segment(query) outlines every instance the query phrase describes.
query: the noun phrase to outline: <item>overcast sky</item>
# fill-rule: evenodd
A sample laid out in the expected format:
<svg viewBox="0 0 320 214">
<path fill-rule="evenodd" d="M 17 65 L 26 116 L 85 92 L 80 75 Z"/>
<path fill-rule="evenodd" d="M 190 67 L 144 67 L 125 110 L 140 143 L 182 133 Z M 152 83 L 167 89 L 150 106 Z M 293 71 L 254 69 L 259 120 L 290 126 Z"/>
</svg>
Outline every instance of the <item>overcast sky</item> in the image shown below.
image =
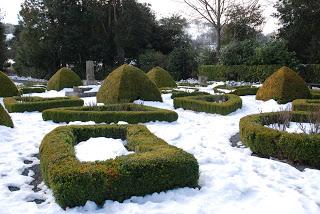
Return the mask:
<svg viewBox="0 0 320 214">
<path fill-rule="evenodd" d="M 165 16 L 168 16 L 174 14 L 180 14 L 188 18 L 188 14 L 192 13 L 182 2 L 182 0 L 139 0 L 137 1 L 150 3 L 153 10 L 155 11 L 158 18 Z M 0 0 L 0 4 L 1 12 L 5 17 L 3 22 L 16 24 L 18 21 L 18 13 L 20 9 L 20 5 L 24 0 Z M 273 32 L 277 29 L 277 20 L 271 17 L 271 14 L 275 12 L 273 5 L 276 0 L 260 0 L 260 2 L 263 6 L 264 15 L 266 19 L 266 23 L 263 29 L 263 31 L 265 34 Z"/>
</svg>

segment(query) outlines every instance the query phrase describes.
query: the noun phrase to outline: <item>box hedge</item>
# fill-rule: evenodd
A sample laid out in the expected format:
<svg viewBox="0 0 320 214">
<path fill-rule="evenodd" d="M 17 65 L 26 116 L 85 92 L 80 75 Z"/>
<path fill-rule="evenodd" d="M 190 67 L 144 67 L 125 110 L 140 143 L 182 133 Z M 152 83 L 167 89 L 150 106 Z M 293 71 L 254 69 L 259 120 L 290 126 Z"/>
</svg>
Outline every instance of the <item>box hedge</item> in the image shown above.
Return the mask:
<svg viewBox="0 0 320 214">
<path fill-rule="evenodd" d="M 148 78 L 156 84 L 158 88 L 165 88 L 169 87 L 173 88 L 177 87 L 177 85 L 173 78 L 170 74 L 169 72 L 158 66 L 154 68 L 147 73 Z"/>
<path fill-rule="evenodd" d="M 82 82 L 79 76 L 73 71 L 65 67 L 57 71 L 49 80 L 47 85 L 47 89 L 50 90 L 54 90 L 59 91 L 65 88 L 72 88 L 75 86 L 81 86 L 82 84 Z"/>
<path fill-rule="evenodd" d="M 266 101 L 272 99 L 276 100 L 277 102 L 281 104 L 290 102 L 296 99 L 306 99 L 311 97 L 310 91 L 305 82 L 296 72 L 287 67 L 283 67 L 277 71 L 269 77 L 267 79 L 259 89 L 256 95 L 256 99 Z"/>
<path fill-rule="evenodd" d="M 276 122 L 282 112 L 275 112 L 271 113 L 267 113 L 247 116 L 240 120 L 240 135 L 242 143 L 249 147 L 255 153 L 263 157 L 276 157 L 280 159 L 286 159 L 296 163 L 305 164 L 318 168 L 320 167 L 320 134 L 305 134 L 289 133 L 284 131 L 280 131 L 263 126 L 265 125 L 269 125 Z M 308 112 L 291 112 L 293 122 L 308 122 Z"/>
<path fill-rule="evenodd" d="M 10 116 L 7 112 L 0 103 L 0 126 L 6 126 L 12 128 L 14 128 L 14 125 Z"/>
<path fill-rule="evenodd" d="M 164 191 L 176 188 L 187 187 L 194 188 L 198 186 L 199 168 L 197 161 L 194 156 L 176 147 L 167 144 L 166 142 L 152 134 L 145 126 L 137 125 L 96 125 L 94 126 L 70 126 L 58 127 L 44 137 L 40 147 L 40 163 L 42 175 L 45 182 L 53 192 L 56 201 L 60 206 L 64 208 L 84 205 L 87 201 L 93 201 L 101 205 L 107 200 L 123 201 L 133 196 L 143 196 L 147 194 Z M 74 147 L 77 143 L 96 137 L 117 138 L 127 141 L 127 149 L 136 153 L 104 161 L 88 162 L 80 162 L 76 157 Z"/>
<path fill-rule="evenodd" d="M 231 90 L 230 94 L 234 94 L 239 96 L 256 95 L 256 94 L 259 89 L 258 87 L 248 85 L 240 86 L 233 86 L 223 85 L 219 85 L 214 88 L 214 92 L 217 93 L 226 93 L 218 89 L 222 89 Z"/>
<path fill-rule="evenodd" d="M 62 107 L 83 106 L 84 102 L 84 101 L 76 97 L 56 97 L 52 98 L 32 97 L 10 97 L 4 99 L 4 104 L 8 111 L 11 112 L 30 112 L 37 111 L 41 112 L 44 110 L 54 108 Z"/>
<path fill-rule="evenodd" d="M 37 93 L 42 93 L 46 92 L 46 88 L 44 87 L 23 87 L 19 89 L 20 93 L 20 94 L 24 94 Z"/>
<path fill-rule="evenodd" d="M 152 82 L 142 70 L 131 65 L 126 64 L 121 66 L 108 75 L 103 84 L 100 88 L 97 95 L 97 102 L 106 104 L 117 103 L 127 103 L 132 102 L 139 99 L 147 101 L 162 101 L 161 94 L 159 90 L 156 85 Z"/>
<path fill-rule="evenodd" d="M 78 107 L 60 108 L 45 110 L 42 114 L 42 116 L 45 121 L 50 120 L 54 122 L 88 121 L 93 121 L 97 123 L 116 123 L 120 121 L 124 121 L 132 124 L 143 123 L 153 121 L 165 121 L 172 122 L 178 120 L 178 115 L 176 112 L 168 110 L 151 107 L 135 104 L 130 103 L 128 104 L 109 104 L 104 106 L 82 107 Z"/>
<path fill-rule="evenodd" d="M 209 93 L 205 92 L 195 91 L 193 92 L 179 91 L 174 90 L 172 93 L 171 98 L 172 99 L 179 97 L 186 97 L 193 96 L 206 95 L 210 95 Z"/>
<path fill-rule="evenodd" d="M 242 101 L 240 97 L 236 95 L 228 94 L 224 94 L 226 95 L 207 95 L 199 96 L 183 97 L 175 98 L 174 101 L 174 107 L 177 108 L 182 108 L 184 109 L 191 110 L 199 112 L 204 112 L 216 114 L 227 115 L 235 111 L 240 108 L 242 108 Z"/>
<path fill-rule="evenodd" d="M 8 76 L 4 73 L 0 71 L 0 97 L 5 97 L 18 96 L 19 94 L 18 88 L 16 86 Z"/>
<path fill-rule="evenodd" d="M 320 109 L 320 100 L 314 99 L 297 99 L 292 102 L 292 107 L 293 111 L 319 111 Z"/>
</svg>

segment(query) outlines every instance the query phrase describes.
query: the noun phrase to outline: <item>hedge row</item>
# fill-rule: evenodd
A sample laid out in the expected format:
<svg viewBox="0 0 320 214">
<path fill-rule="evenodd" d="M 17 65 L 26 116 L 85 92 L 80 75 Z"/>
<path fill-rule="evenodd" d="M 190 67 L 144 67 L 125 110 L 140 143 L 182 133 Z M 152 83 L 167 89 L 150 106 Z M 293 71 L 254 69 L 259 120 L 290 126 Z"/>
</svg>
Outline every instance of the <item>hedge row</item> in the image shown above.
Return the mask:
<svg viewBox="0 0 320 214">
<path fill-rule="evenodd" d="M 320 109 L 320 100 L 308 99 L 297 99 L 292 102 L 292 107 L 293 111 L 319 111 Z"/>
<path fill-rule="evenodd" d="M 116 123 L 120 121 L 124 121 L 132 124 L 143 123 L 151 121 L 165 121 L 172 122 L 178 120 L 178 114 L 173 111 L 140 105 L 136 104 L 128 103 L 130 104 L 109 104 L 104 106 L 82 107 L 59 108 L 46 110 L 42 113 L 42 116 L 45 121 L 50 120 L 54 122 L 88 121 L 93 121 L 97 123 Z"/>
<path fill-rule="evenodd" d="M 281 113 L 282 112 L 274 112 L 272 113 L 268 113 L 246 116 L 240 120 L 240 131 L 241 141 L 254 152 L 264 157 L 276 157 L 280 159 L 286 159 L 294 162 L 308 165 L 319 168 L 320 166 L 320 134 L 316 134 L 312 135 L 306 134 L 289 133 L 284 131 L 280 131 L 263 126 L 268 125 L 276 122 Z M 308 122 L 308 112 L 290 112 L 292 115 L 292 122 Z"/>
<path fill-rule="evenodd" d="M 46 92 L 46 88 L 42 87 L 24 87 L 19 89 L 20 93 L 20 94 L 24 94 L 37 93 L 42 93 Z"/>
<path fill-rule="evenodd" d="M 228 94 L 234 94 L 239 96 L 256 95 L 256 94 L 259 89 L 258 87 L 251 86 L 247 85 L 243 86 L 235 86 L 235 87 L 224 85 L 220 85 L 214 88 L 214 90 L 215 93 L 225 93 L 219 90 L 220 89 L 234 90 Z"/>
<path fill-rule="evenodd" d="M 40 147 L 40 160 L 41 170 L 45 183 L 52 189 L 55 199 L 60 206 L 64 208 L 84 205 L 88 200 L 93 201 L 100 205 L 107 200 L 111 200 L 122 201 L 133 196 L 142 196 L 144 195 L 176 188 L 187 187 L 194 188 L 198 186 L 199 168 L 197 161 L 194 156 L 176 147 L 167 144 L 166 142 L 152 134 L 145 126 L 137 125 L 96 125 L 94 126 L 66 126 L 57 128 L 45 136 Z M 127 141 L 127 150 L 136 152 L 126 156 L 121 156 L 111 160 L 92 162 L 79 162 L 75 155 L 74 146 L 78 143 L 93 137 L 119 138 Z"/>
<path fill-rule="evenodd" d="M 242 108 L 242 101 L 240 97 L 236 95 L 228 94 L 224 94 L 226 95 L 211 95 L 197 96 L 185 97 L 175 98 L 174 101 L 174 107 L 177 108 L 181 108 L 189 110 L 197 111 L 198 112 L 204 112 L 216 114 L 227 115 L 235 111 L 240 108 Z"/>
<path fill-rule="evenodd" d="M 311 98 L 314 99 L 320 99 L 320 90 L 311 89 L 310 91 L 311 93 Z"/>
<path fill-rule="evenodd" d="M 210 93 L 197 91 L 193 92 L 177 91 L 173 91 L 171 96 L 171 100 L 172 99 L 179 97 L 197 96 L 202 95 L 211 95 L 209 94 Z"/>
<path fill-rule="evenodd" d="M 64 107 L 79 106 L 83 106 L 84 102 L 84 101 L 76 97 L 56 97 L 52 98 L 30 97 L 10 97 L 4 99 L 4 104 L 6 108 L 10 113 L 15 112 L 30 112 L 37 111 L 41 112 L 44 110 L 53 108 Z"/>
</svg>

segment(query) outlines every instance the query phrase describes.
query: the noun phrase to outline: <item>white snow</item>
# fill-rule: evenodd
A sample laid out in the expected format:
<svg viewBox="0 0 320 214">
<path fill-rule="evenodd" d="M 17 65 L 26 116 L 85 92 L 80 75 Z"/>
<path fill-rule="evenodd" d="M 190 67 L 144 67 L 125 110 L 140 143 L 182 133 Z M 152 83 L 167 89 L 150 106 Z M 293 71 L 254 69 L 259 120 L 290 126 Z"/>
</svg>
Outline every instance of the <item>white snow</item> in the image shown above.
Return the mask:
<svg viewBox="0 0 320 214">
<path fill-rule="evenodd" d="M 310 133 L 312 129 L 313 131 L 314 129 L 312 128 L 314 128 L 312 124 L 308 123 L 302 123 L 300 124 L 296 122 L 290 122 L 289 127 L 286 127 L 285 131 L 289 133 L 304 133 L 304 130 L 306 133 Z M 278 130 L 283 131 L 281 127 L 281 129 L 275 124 L 269 124 L 271 125 L 266 125 L 266 127 L 271 128 Z M 301 127 L 302 125 L 302 129 Z"/>
<path fill-rule="evenodd" d="M 255 113 L 276 111 L 291 105 L 279 105 L 274 101 L 256 101 L 254 96 L 243 96 L 243 108 L 227 116 L 195 112 L 187 110 L 177 109 L 180 118 L 174 123 L 160 122 L 151 122 L 146 124 L 150 131 L 170 144 L 181 148 L 195 156 L 199 163 L 200 169 L 199 189 L 181 188 L 139 197 L 133 197 L 121 203 L 107 200 L 103 206 L 99 208 L 94 202 L 87 202 L 86 206 L 63 210 L 55 203 L 51 190 L 44 185 L 40 185 L 41 191 L 36 193 L 32 191 L 32 186 L 28 185 L 32 178 L 30 172 L 27 177 L 20 174 L 28 166 L 39 163 L 39 160 L 31 155 L 38 153 L 40 144 L 45 134 L 60 125 L 67 125 L 43 121 L 40 113 L 11 113 L 16 128 L 12 129 L 0 126 L 0 213 L 53 213 L 159 213 L 183 214 L 210 213 L 265 214 L 275 213 L 288 214 L 320 214 L 320 170 L 308 169 L 300 171 L 288 164 L 273 160 L 251 156 L 250 148 L 234 148 L 229 141 L 230 137 L 239 132 L 239 120 L 244 116 Z M 156 102 L 136 101 L 137 103 L 141 102 L 145 105 L 174 110 L 171 95 L 166 93 L 163 97 L 164 103 Z M 20 187 L 21 191 L 11 192 L 7 189 L 10 184 Z M 34 198 L 45 199 L 44 203 L 37 205 L 29 200 Z M 211 91 L 215 84 L 205 87 L 201 87 L 199 91 Z M 24 159 L 30 159 L 36 161 L 31 164 L 24 164 Z M 43 94 L 44 97 L 50 96 L 55 92 L 51 91 Z M 72 124 L 93 124 L 91 123 L 73 122 Z M 86 98 L 88 102 L 95 98 Z"/>
<path fill-rule="evenodd" d="M 120 139 L 106 138 L 101 137 L 99 138 L 90 138 L 89 140 L 81 142 L 75 146 L 75 151 L 77 159 L 82 162 L 95 161 L 101 161 L 110 159 L 114 159 L 119 156 L 131 154 L 133 152 L 129 152 L 124 146 L 127 142 Z"/>
</svg>

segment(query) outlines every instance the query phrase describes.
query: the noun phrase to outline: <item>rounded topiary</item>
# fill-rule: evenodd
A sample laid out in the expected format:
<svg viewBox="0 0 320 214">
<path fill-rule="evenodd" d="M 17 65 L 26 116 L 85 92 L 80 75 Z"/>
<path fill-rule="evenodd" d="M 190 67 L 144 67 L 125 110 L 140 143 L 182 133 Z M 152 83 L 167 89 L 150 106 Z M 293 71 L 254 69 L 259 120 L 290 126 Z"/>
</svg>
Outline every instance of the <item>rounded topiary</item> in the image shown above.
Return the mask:
<svg viewBox="0 0 320 214">
<path fill-rule="evenodd" d="M 125 64 L 121 66 L 108 75 L 103 84 L 99 90 L 97 96 L 97 101 L 100 103 L 119 103 L 132 102 L 139 99 L 147 101 L 162 101 L 161 94 L 159 90 L 155 84 L 151 81 L 143 71 L 133 66 Z"/>
<path fill-rule="evenodd" d="M 65 88 L 72 88 L 75 86 L 81 86 L 82 84 L 82 82 L 80 78 L 76 73 L 69 69 L 65 67 L 59 70 L 52 76 L 48 82 L 47 87 L 48 90 L 54 90 L 59 91 Z"/>
<path fill-rule="evenodd" d="M 14 125 L 10 116 L 6 111 L 0 103 L 0 126 L 5 126 L 13 128 L 14 126 Z"/>
<path fill-rule="evenodd" d="M 266 101 L 272 99 L 276 100 L 279 103 L 285 103 L 290 102 L 296 99 L 302 99 L 309 98 L 311 95 L 306 83 L 296 72 L 287 67 L 282 67 L 268 78 L 266 80 L 257 92 L 256 99 Z"/>
<path fill-rule="evenodd" d="M 8 97 L 15 96 L 19 95 L 19 92 L 17 87 L 16 86 L 10 79 L 6 74 L 0 71 L 0 97 Z"/>
<path fill-rule="evenodd" d="M 169 73 L 169 72 L 160 67 L 155 67 L 147 73 L 148 78 L 156 84 L 158 88 L 173 87 L 177 87 L 177 85 L 176 83 L 172 77 Z"/>
</svg>

